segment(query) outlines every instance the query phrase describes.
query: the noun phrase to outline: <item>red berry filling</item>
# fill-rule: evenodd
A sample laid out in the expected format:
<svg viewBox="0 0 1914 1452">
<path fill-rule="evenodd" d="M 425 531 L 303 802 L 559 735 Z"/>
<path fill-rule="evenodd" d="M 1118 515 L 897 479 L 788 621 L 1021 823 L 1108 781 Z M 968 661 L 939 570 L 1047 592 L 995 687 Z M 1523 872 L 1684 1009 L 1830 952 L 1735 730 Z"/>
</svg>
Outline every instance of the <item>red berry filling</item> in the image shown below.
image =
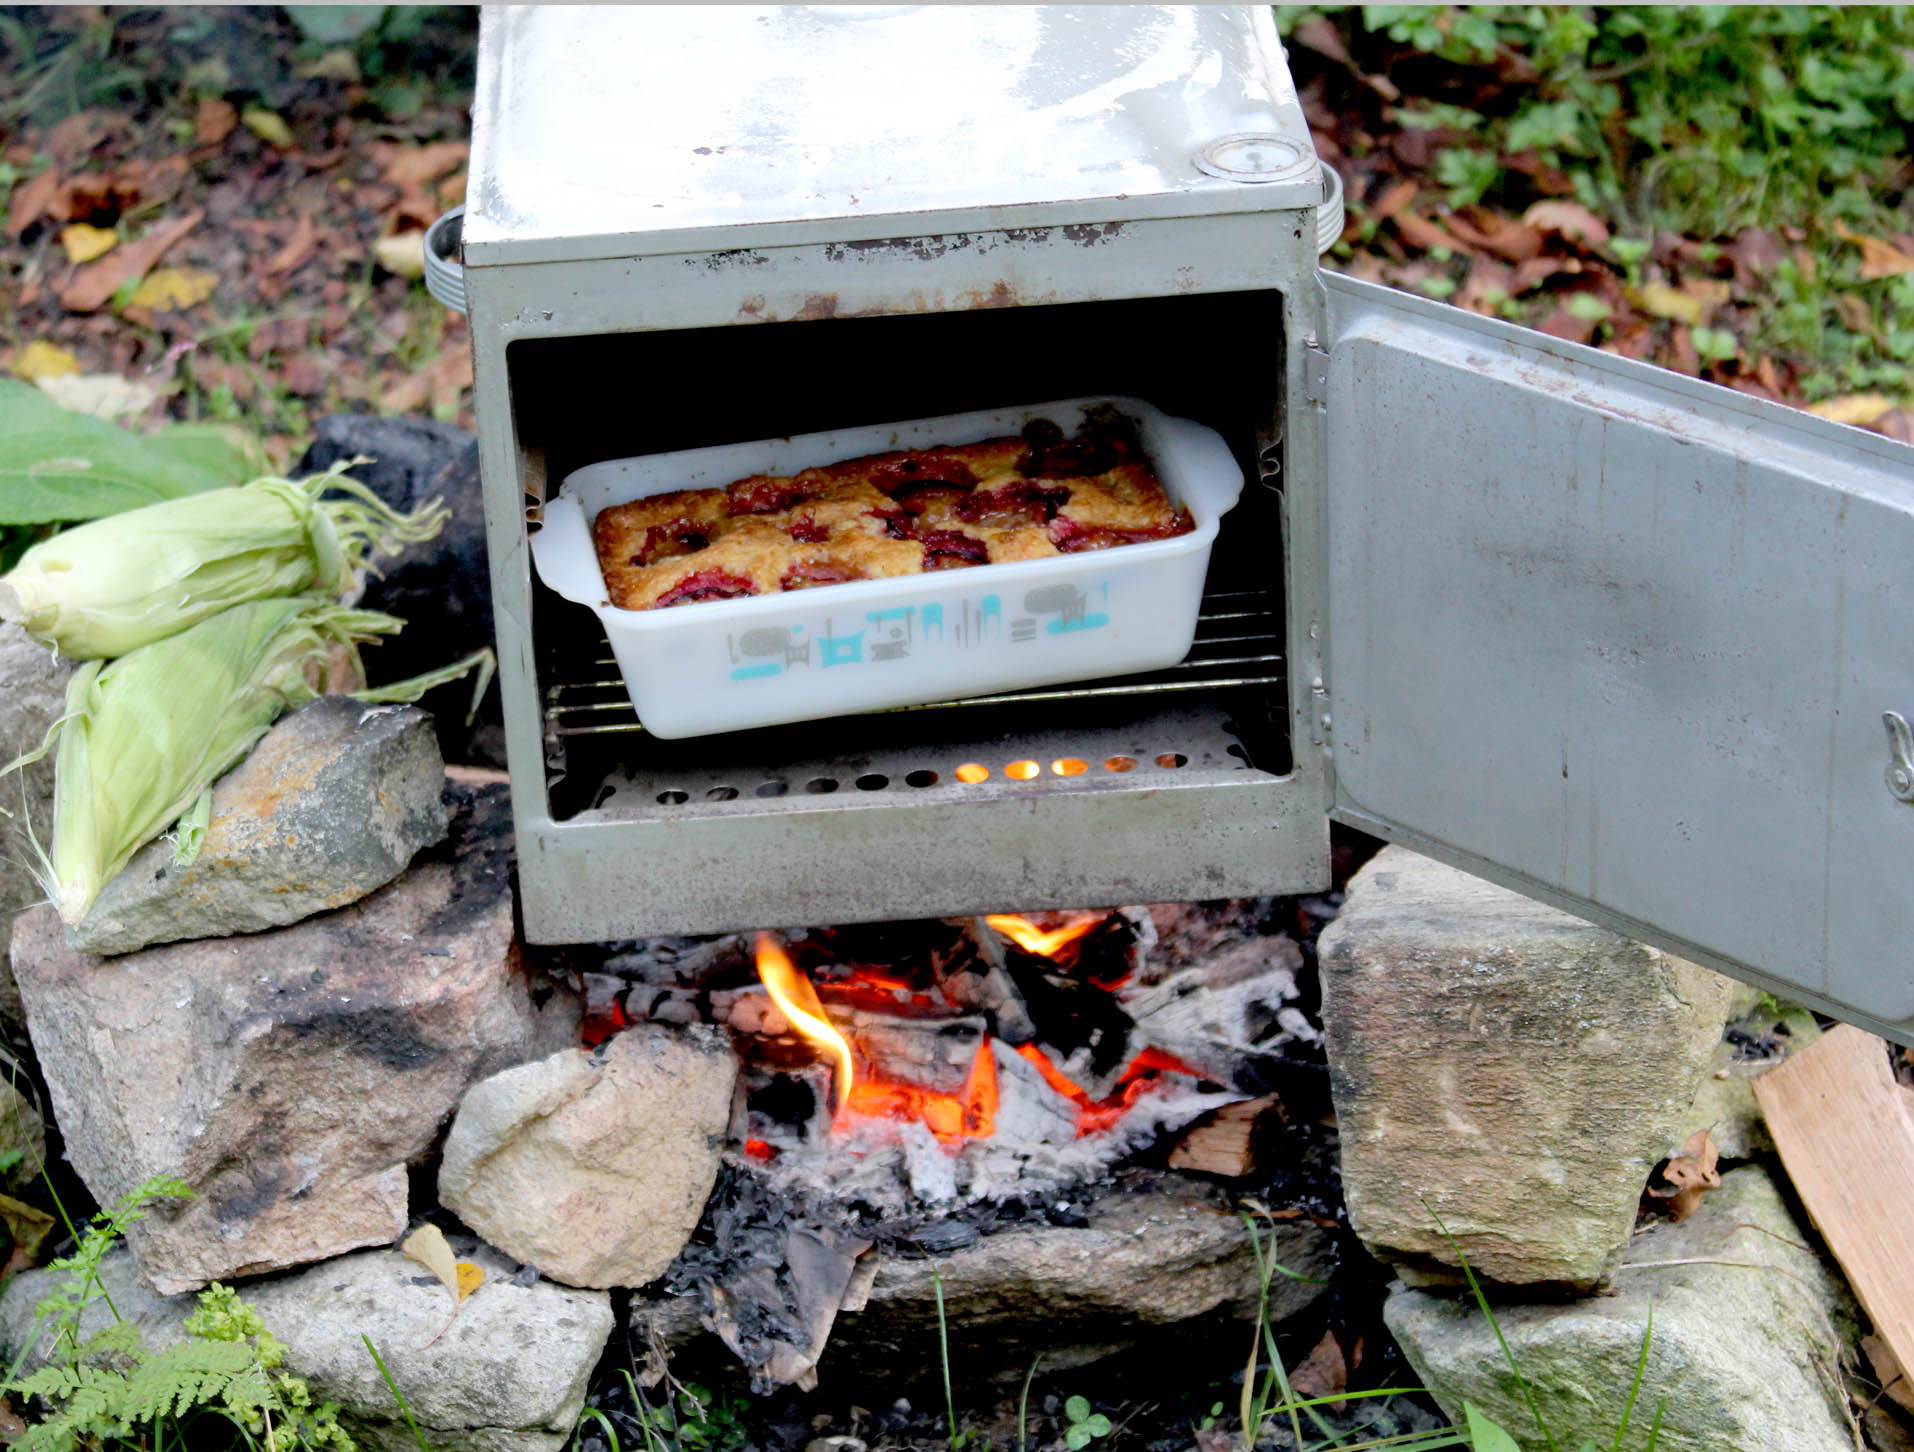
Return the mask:
<svg viewBox="0 0 1914 1452">
<path fill-rule="evenodd" d="M 987 562 L 988 556 L 984 541 L 957 530 L 933 530 L 924 531 L 920 537 L 925 549 L 924 568 L 928 570 L 954 568 Z"/>
<path fill-rule="evenodd" d="M 629 563 L 634 566 L 644 566 L 697 552 L 709 544 L 709 536 L 701 525 L 688 519 L 680 519 L 665 525 L 649 527 L 638 552 L 630 557 Z"/>
<path fill-rule="evenodd" d="M 733 516 L 775 513 L 804 502 L 810 493 L 793 479 L 760 476 L 738 481 L 726 487 L 726 512 Z"/>
<path fill-rule="evenodd" d="M 844 583 L 867 577 L 861 571 L 851 566 L 830 561 L 813 561 L 794 564 L 780 579 L 780 589 L 787 591 Z"/>
<path fill-rule="evenodd" d="M 656 609 L 691 603 L 730 599 L 757 594 L 756 588 L 748 578 L 730 574 L 719 568 L 692 572 L 657 600 Z"/>
<path fill-rule="evenodd" d="M 829 539 L 829 531 L 825 526 L 818 524 L 809 514 L 795 519 L 786 529 L 786 533 L 795 540 L 806 543 L 821 543 Z"/>
<path fill-rule="evenodd" d="M 1055 517 L 1059 508 L 1069 500 L 1072 491 L 1066 488 L 1043 489 L 1027 480 L 991 490 L 973 492 L 958 503 L 956 509 L 958 516 L 966 522 L 996 528 L 1007 528 L 1025 524 L 1045 524 Z"/>
<path fill-rule="evenodd" d="M 936 456 L 921 458 L 907 458 L 877 466 L 870 472 L 869 482 L 881 492 L 898 501 L 925 489 L 942 488 L 969 489 L 977 483 L 976 476 L 967 465 L 958 460 Z"/>
<path fill-rule="evenodd" d="M 1172 537 L 1183 531 L 1177 526 L 1152 527 L 1139 529 L 1120 529 L 1102 526 L 1086 526 L 1066 516 L 1059 516 L 1050 524 L 1047 532 L 1053 544 L 1062 553 L 1082 552 Z"/>
</svg>

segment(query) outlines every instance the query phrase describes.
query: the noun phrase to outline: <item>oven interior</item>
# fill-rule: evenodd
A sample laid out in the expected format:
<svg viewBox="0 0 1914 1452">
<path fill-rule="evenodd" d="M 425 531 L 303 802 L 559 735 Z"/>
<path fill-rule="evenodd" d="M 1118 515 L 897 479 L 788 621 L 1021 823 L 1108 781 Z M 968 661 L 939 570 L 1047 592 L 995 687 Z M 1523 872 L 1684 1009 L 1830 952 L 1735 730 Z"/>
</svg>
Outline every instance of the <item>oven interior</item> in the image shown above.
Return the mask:
<svg viewBox="0 0 1914 1452">
<path fill-rule="evenodd" d="M 595 616 L 534 583 L 533 620 L 549 811 L 553 821 L 648 821 L 814 810 L 827 802 L 899 805 L 1002 794 L 1021 796 L 1239 783 L 1289 773 L 1280 505 L 1284 361 L 1282 294 L 1260 291 L 513 341 L 506 354 L 523 474 L 533 499 L 577 468 L 597 461 L 855 425 L 1101 393 L 1135 396 L 1218 429 L 1245 468 L 1247 487 L 1214 546 L 1196 643 L 1188 659 L 1167 671 L 675 741 L 646 734 L 632 710 Z"/>
</svg>

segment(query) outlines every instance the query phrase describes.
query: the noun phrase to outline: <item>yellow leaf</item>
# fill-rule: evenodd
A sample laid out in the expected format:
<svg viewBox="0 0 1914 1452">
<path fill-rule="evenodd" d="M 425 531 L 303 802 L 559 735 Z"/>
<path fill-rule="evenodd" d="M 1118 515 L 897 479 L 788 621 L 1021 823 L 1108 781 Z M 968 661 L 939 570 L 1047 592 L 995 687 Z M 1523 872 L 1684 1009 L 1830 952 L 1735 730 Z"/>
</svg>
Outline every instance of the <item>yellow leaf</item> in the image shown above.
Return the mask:
<svg viewBox="0 0 1914 1452">
<path fill-rule="evenodd" d="M 76 265 L 92 261 L 109 251 L 116 245 L 118 238 L 116 231 L 110 228 L 101 228 L 82 223 L 74 223 L 63 228 L 60 235 L 68 261 Z"/>
<path fill-rule="evenodd" d="M 150 273 L 140 284 L 130 299 L 131 305 L 159 309 L 182 309 L 194 306 L 206 300 L 219 284 L 217 275 L 208 271 L 179 268 L 162 268 Z"/>
<path fill-rule="evenodd" d="M 1883 395 L 1871 393 L 1835 397 L 1810 405 L 1808 411 L 1818 416 L 1840 423 L 1863 427 L 1874 422 L 1892 409 L 1894 404 Z"/>
<path fill-rule="evenodd" d="M 27 343 L 14 363 L 12 370 L 19 377 L 32 381 L 50 377 L 77 374 L 81 371 L 80 361 L 72 352 L 43 340 L 36 339 Z"/>
<path fill-rule="evenodd" d="M 378 240 L 374 245 L 374 255 L 378 265 L 387 271 L 403 277 L 416 278 L 423 276 L 425 264 L 423 231 L 414 230 L 396 233 Z"/>
<path fill-rule="evenodd" d="M 1699 325 L 1702 318 L 1702 305 L 1700 300 L 1664 283 L 1649 282 L 1642 285 L 1636 294 L 1640 307 L 1654 316 L 1673 319 L 1694 326 Z"/>
<path fill-rule="evenodd" d="M 460 1302 L 471 1295 L 484 1281 L 485 1277 L 483 1269 L 474 1263 L 460 1261 L 456 1265 L 458 1287 L 457 1294 Z"/>
<path fill-rule="evenodd" d="M 426 1223 L 406 1237 L 399 1247 L 401 1253 L 423 1265 L 435 1275 L 455 1297 L 455 1303 L 459 1296 L 459 1273 L 454 1256 L 442 1232 L 434 1224 Z"/>
<path fill-rule="evenodd" d="M 267 143 L 283 150 L 293 149 L 297 143 L 287 123 L 277 113 L 262 107 L 250 107 L 243 112 L 240 119 L 243 125 Z"/>
</svg>

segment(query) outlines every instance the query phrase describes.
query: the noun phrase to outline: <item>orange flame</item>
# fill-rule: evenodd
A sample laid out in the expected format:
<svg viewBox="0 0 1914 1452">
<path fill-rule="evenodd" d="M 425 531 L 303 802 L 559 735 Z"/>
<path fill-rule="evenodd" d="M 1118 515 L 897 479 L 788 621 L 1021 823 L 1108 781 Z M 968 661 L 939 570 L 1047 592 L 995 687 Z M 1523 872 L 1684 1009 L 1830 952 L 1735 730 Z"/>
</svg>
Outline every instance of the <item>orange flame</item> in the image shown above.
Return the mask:
<svg viewBox="0 0 1914 1452">
<path fill-rule="evenodd" d="M 943 1145 L 950 1149 L 966 1138 L 986 1138 L 993 1134 L 999 1097 L 997 1074 L 989 1040 L 980 1044 L 962 1092 L 954 1094 L 891 1081 L 861 1080 L 854 1085 L 849 1102 L 850 1111 L 870 1117 L 921 1121 Z"/>
<path fill-rule="evenodd" d="M 1039 1046 L 1031 1043 L 1017 1046 L 1015 1051 L 1034 1066 L 1053 1089 L 1076 1106 L 1078 1113 L 1078 1137 L 1108 1129 L 1121 1120 L 1154 1083 L 1159 1074 L 1169 1071 L 1200 1079 L 1198 1072 L 1174 1057 L 1154 1048 L 1146 1048 L 1135 1057 L 1120 1076 L 1116 1092 L 1108 1099 L 1095 1101 L 1060 1069 Z"/>
<path fill-rule="evenodd" d="M 841 1112 L 849 1101 L 854 1080 L 852 1051 L 848 1042 L 831 1025 L 808 977 L 798 970 L 780 944 L 768 933 L 759 932 L 756 939 L 756 963 L 759 976 L 769 994 L 801 1036 L 835 1060 L 834 1091 L 837 1110 Z"/>
<path fill-rule="evenodd" d="M 1060 950 L 1089 933 L 1100 920 L 1100 915 L 1092 914 L 1058 928 L 1049 930 L 1041 929 L 1022 916 L 1011 914 L 992 914 L 985 917 L 986 923 L 1029 953 L 1054 958 Z"/>
</svg>

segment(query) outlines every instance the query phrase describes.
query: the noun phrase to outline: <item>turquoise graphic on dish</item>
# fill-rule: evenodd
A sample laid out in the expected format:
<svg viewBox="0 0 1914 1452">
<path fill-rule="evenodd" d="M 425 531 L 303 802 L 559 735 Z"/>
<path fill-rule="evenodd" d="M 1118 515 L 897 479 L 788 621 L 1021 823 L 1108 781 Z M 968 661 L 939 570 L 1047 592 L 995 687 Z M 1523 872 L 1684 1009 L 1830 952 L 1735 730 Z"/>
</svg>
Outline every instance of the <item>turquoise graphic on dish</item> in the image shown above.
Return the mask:
<svg viewBox="0 0 1914 1452">
<path fill-rule="evenodd" d="M 750 630 L 735 638 L 726 636 L 732 662 L 737 662 L 743 657 L 753 658 L 757 663 L 735 666 L 731 673 L 733 680 L 755 679 L 778 675 L 789 666 L 810 663 L 810 641 L 798 638 L 804 633 L 801 626 L 788 629 L 784 627 L 761 627 Z"/>
<path fill-rule="evenodd" d="M 1061 583 L 1030 591 L 1024 596 L 1023 607 L 1033 615 L 1056 614 L 1059 618 L 1048 623 L 1045 630 L 1052 635 L 1096 629 L 1109 625 L 1110 615 L 1102 612 L 1088 612 L 1089 598 L 1075 584 Z M 1107 600 L 1107 583 L 1103 592 Z"/>
<path fill-rule="evenodd" d="M 826 635 L 819 637 L 821 667 L 828 668 L 862 662 L 863 630 L 841 637 L 833 635 L 831 620 L 826 620 Z"/>
<path fill-rule="evenodd" d="M 936 629 L 940 645 L 944 638 L 944 628 L 943 607 L 941 603 L 928 603 L 921 608 L 921 625 L 926 643 L 928 643 L 932 627 Z"/>
</svg>

